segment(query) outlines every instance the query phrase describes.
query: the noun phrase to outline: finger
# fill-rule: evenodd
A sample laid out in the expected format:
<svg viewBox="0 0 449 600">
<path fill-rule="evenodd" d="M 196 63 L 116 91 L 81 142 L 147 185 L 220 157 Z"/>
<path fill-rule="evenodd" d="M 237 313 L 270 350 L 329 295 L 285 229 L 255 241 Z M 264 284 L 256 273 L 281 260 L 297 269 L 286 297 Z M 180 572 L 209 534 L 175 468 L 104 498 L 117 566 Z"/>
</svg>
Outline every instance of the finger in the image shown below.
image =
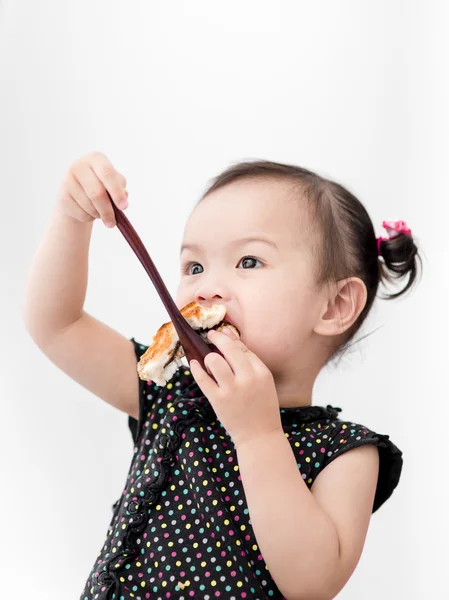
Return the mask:
<svg viewBox="0 0 449 600">
<path fill-rule="evenodd" d="M 109 193 L 114 203 L 118 208 L 123 209 L 127 207 L 127 192 L 124 188 L 126 187 L 126 180 L 123 175 L 118 172 L 104 155 L 100 153 L 94 153 L 91 160 L 91 166 L 92 170 L 104 186 Z"/>
<path fill-rule="evenodd" d="M 218 389 L 217 385 L 208 374 L 207 374 L 198 361 L 192 360 L 189 364 L 191 372 L 195 380 L 203 393 L 207 398 L 211 398 Z"/>
<path fill-rule="evenodd" d="M 215 330 L 210 330 L 208 333 L 208 337 L 213 343 L 223 354 L 226 360 L 230 366 L 236 377 L 248 377 L 254 374 L 254 368 L 253 363 L 255 356 L 240 339 L 233 340 L 223 333 Z"/>
<path fill-rule="evenodd" d="M 86 220 L 98 219 L 101 216 L 87 197 L 82 187 L 74 175 L 70 171 L 66 178 L 66 189 L 73 202 L 78 205 L 78 209 L 76 209 L 72 205 L 71 210 L 79 214 L 82 212 L 86 214 L 86 217 L 91 217 L 92 219 L 87 218 Z M 72 216 L 76 216 L 74 213 Z"/>
<path fill-rule="evenodd" d="M 237 340 L 240 339 L 231 329 L 227 328 L 221 332 L 228 337 L 233 340 Z"/>
<path fill-rule="evenodd" d="M 205 356 L 204 362 L 205 366 L 214 378 L 220 388 L 222 388 L 231 383 L 234 378 L 234 373 L 231 367 L 226 360 L 226 359 L 215 352 L 211 352 Z"/>
<path fill-rule="evenodd" d="M 99 177 L 90 164 L 84 161 L 74 165 L 73 173 L 81 186 L 86 196 L 106 226 L 112 227 L 116 224 L 114 211 L 111 203 L 111 199 L 108 193 L 109 189 L 113 189 L 113 194 L 112 198 L 117 205 L 122 201 L 125 200 L 125 204 L 120 203 L 120 208 L 126 208 L 126 204 L 127 192 L 121 188 L 120 179 L 122 177 L 112 166 L 106 157 L 98 153 L 94 153 L 91 157 L 91 161 L 92 165 L 97 165 L 98 172 L 101 173 Z M 100 178 L 104 177 L 105 181 Z"/>
<path fill-rule="evenodd" d="M 104 185 L 98 178 L 89 165 L 83 164 L 73 170 L 74 176 L 79 183 L 88 202 L 99 215 L 104 224 L 109 227 L 115 226 L 115 218 L 114 211 Z"/>
<path fill-rule="evenodd" d="M 76 200 L 72 197 L 68 191 L 66 193 L 66 203 L 65 205 L 67 214 L 74 219 L 81 222 L 86 223 L 93 222 L 94 218 L 82 208 Z"/>
<path fill-rule="evenodd" d="M 231 339 L 235 340 L 240 339 L 240 337 L 236 335 L 231 327 L 225 326 L 221 326 L 217 328 L 217 332 L 218 331 L 222 333 Z"/>
</svg>

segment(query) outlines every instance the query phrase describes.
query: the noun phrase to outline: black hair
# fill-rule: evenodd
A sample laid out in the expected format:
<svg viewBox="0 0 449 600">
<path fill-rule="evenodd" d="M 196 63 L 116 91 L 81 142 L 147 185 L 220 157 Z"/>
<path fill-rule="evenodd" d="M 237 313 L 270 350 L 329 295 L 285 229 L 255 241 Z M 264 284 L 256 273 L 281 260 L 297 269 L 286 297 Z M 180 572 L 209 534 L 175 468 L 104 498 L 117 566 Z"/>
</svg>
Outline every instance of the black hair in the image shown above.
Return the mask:
<svg viewBox="0 0 449 600">
<path fill-rule="evenodd" d="M 214 191 L 238 180 L 249 179 L 270 179 L 285 180 L 293 183 L 293 189 L 307 201 L 307 206 L 318 235 L 315 251 L 318 270 L 317 287 L 351 277 L 359 277 L 365 284 L 367 291 L 367 301 L 359 316 L 338 344 L 332 344 L 328 360 L 343 355 L 370 312 L 380 283 L 393 282 L 408 277 L 405 285 L 397 292 L 384 295 L 383 299 L 391 300 L 405 294 L 416 281 L 419 262 L 422 268 L 422 262 L 414 239 L 410 236 L 402 233 L 393 238 L 380 242 L 380 257 L 378 251 L 378 244 L 372 221 L 363 205 L 353 194 L 340 184 L 322 177 L 311 171 L 297 166 L 266 161 L 248 161 L 233 165 L 216 177 L 201 198 L 199 202 Z"/>
</svg>

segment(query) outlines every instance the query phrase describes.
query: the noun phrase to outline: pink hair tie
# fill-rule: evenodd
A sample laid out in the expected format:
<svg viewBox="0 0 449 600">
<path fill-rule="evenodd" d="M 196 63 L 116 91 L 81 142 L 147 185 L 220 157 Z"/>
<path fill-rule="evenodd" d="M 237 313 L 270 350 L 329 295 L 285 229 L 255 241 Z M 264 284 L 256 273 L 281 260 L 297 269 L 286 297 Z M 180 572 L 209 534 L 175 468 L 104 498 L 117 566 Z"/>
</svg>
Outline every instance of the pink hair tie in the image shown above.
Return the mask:
<svg viewBox="0 0 449 600">
<path fill-rule="evenodd" d="M 386 229 L 388 236 L 387 238 L 382 237 L 378 237 L 377 240 L 378 255 L 381 255 L 380 245 L 382 241 L 386 241 L 395 237 L 400 234 L 404 234 L 412 237 L 412 230 L 408 227 L 404 221 L 398 220 L 400 221 L 383 221 L 382 226 Z"/>
</svg>

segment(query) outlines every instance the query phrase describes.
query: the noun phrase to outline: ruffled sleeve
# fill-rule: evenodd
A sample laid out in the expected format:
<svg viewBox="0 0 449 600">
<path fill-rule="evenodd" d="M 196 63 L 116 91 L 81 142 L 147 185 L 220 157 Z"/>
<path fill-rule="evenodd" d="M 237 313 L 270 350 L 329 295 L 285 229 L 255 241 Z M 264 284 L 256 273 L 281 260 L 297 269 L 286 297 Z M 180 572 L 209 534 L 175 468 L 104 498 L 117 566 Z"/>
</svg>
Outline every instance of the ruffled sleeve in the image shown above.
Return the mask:
<svg viewBox="0 0 449 600">
<path fill-rule="evenodd" d="M 138 379 L 139 393 L 139 417 L 137 421 L 133 416 L 129 416 L 128 421 L 129 428 L 131 432 L 134 443 L 136 443 L 140 435 L 143 423 L 147 416 L 149 408 L 154 403 L 154 399 L 158 386 L 151 381 L 145 381 L 140 379 L 137 372 L 137 364 L 139 361 L 141 356 L 144 354 L 148 347 L 139 343 L 133 338 L 130 339 L 133 344 L 136 357 L 136 378 Z"/>
<path fill-rule="evenodd" d="M 403 462 L 402 453 L 396 445 L 390 440 L 388 435 L 376 433 L 361 425 L 349 422 L 344 422 L 337 420 L 331 424 L 331 428 L 327 450 L 322 466 L 324 468 L 343 453 L 355 448 L 368 444 L 377 446 L 379 453 L 379 475 L 373 507 L 373 514 L 390 497 L 399 483 Z"/>
</svg>

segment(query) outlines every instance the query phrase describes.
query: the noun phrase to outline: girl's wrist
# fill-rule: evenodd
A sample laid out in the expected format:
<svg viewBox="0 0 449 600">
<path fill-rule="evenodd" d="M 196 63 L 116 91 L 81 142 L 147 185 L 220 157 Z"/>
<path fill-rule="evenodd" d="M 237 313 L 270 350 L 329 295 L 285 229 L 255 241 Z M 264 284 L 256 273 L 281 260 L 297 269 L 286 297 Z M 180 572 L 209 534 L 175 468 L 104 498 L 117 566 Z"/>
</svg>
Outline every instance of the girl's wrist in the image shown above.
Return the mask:
<svg viewBox="0 0 449 600">
<path fill-rule="evenodd" d="M 240 437 L 233 442 L 237 453 L 246 452 L 257 452 L 261 449 L 276 443 L 283 439 L 285 440 L 285 434 L 281 425 L 269 431 L 245 435 Z"/>
</svg>

